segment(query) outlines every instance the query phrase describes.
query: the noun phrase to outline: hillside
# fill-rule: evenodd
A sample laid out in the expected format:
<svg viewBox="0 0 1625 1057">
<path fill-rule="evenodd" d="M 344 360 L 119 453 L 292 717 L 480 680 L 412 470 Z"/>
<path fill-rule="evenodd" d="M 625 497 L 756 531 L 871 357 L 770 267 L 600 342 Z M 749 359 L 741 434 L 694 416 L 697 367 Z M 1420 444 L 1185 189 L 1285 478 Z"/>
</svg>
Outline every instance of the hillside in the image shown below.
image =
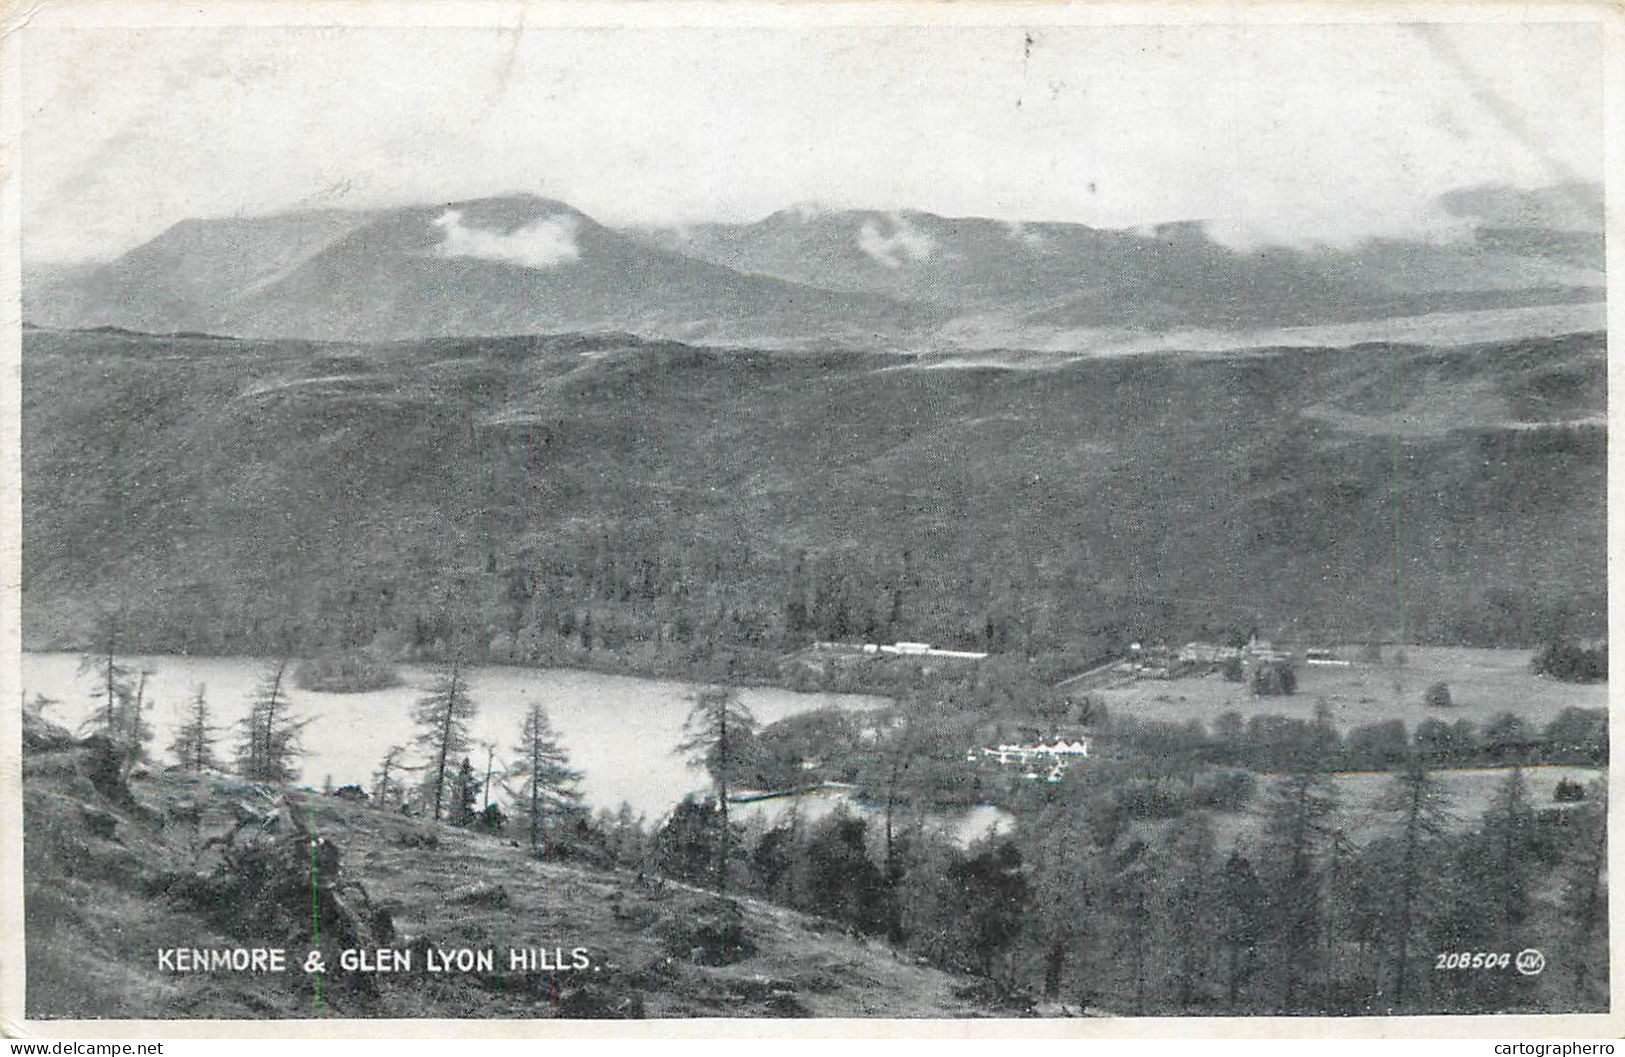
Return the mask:
<svg viewBox="0 0 1625 1057">
<path fill-rule="evenodd" d="M 538 861 L 513 842 L 407 818 L 304 790 L 255 785 L 224 775 L 149 774 L 124 784 L 100 765 L 96 743 L 77 743 L 59 728 L 30 720 L 24 760 L 26 1009 L 29 1018 L 274 1018 L 967 1017 L 991 1013 L 967 996 L 980 992 L 974 980 L 918 966 L 879 942 L 850 938 L 842 927 L 753 899 L 739 900 L 748 956 L 715 959 L 691 933 L 712 915 L 715 898 L 685 885 L 603 868 Z M 510 947 L 562 949 L 587 948 L 591 969 L 429 974 L 428 951 L 493 949 L 501 959 Z M 287 972 L 177 972 L 160 967 L 159 950 L 277 947 L 287 950 Z M 387 974 L 340 971 L 343 948 L 411 950 L 413 971 Z M 319 981 L 300 969 L 306 950 L 323 950 L 330 969 Z"/>
<path fill-rule="evenodd" d="M 693 626 L 771 651 L 794 637 L 792 603 L 850 613 L 854 633 L 1053 652 L 1093 635 L 1188 633 L 1204 622 L 1283 625 L 1352 642 L 1372 637 L 1527 647 L 1555 631 L 1600 634 L 1605 624 L 1605 352 L 1601 334 L 1455 348 L 1368 346 L 1211 357 L 1151 355 L 1024 369 L 990 366 L 927 370 L 905 355 L 722 351 L 615 336 L 449 340 L 370 346 L 28 331 L 23 388 L 23 590 L 26 640 L 33 647 L 79 643 L 94 611 L 121 607 L 131 643 L 156 651 L 240 652 L 273 648 L 276 628 L 299 624 L 315 637 L 365 643 L 385 631 L 428 643 L 454 595 L 473 608 L 483 637 L 578 636 L 586 648 L 686 643 Z"/>
</svg>

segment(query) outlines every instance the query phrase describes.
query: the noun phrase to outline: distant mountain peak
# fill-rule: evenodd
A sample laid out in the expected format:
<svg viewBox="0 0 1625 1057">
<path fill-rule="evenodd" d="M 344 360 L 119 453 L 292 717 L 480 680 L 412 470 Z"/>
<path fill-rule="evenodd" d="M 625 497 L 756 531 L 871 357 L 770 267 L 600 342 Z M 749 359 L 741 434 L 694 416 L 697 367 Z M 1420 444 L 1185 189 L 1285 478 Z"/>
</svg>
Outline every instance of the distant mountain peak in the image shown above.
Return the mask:
<svg viewBox="0 0 1625 1057">
<path fill-rule="evenodd" d="M 817 200 L 801 200 L 764 218 L 769 222 L 778 221 L 790 221 L 798 223 L 808 223 L 814 220 L 840 212 L 837 208 Z"/>
<path fill-rule="evenodd" d="M 607 228 L 564 201 L 524 192 L 354 212 L 322 210 L 186 221 L 109 263 L 85 269 L 32 269 L 23 292 L 31 321 L 53 327 L 119 326 L 137 330 L 361 340 L 609 329 L 655 338 L 776 346 L 848 344 L 887 348 L 1013 348 L 1088 351 L 1114 335 L 1332 325 L 1497 309 L 1594 303 L 1603 290 L 1602 242 L 1595 186 L 1577 184 L 1533 191 L 1495 186 L 1454 192 L 1439 208 L 1470 218 L 1465 236 L 1452 242 L 1392 236 L 1351 246 L 1319 245 L 1307 238 L 1259 252 L 1233 245 L 1205 221 L 1189 220 L 1114 231 L 1073 223 L 944 216 L 912 209 L 840 209 L 805 200 L 754 222 L 630 230 Z"/>
</svg>

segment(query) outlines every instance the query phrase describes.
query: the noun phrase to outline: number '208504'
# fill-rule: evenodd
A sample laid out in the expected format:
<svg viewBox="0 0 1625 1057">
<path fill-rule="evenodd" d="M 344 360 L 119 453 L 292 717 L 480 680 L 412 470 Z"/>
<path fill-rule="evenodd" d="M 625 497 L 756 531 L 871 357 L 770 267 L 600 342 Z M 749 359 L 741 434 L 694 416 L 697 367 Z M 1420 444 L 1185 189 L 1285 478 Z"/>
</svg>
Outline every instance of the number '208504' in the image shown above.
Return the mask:
<svg viewBox="0 0 1625 1057">
<path fill-rule="evenodd" d="M 1511 963 L 1512 955 L 1507 952 L 1445 952 L 1436 955 L 1435 970 L 1495 970 L 1507 968 Z"/>
</svg>

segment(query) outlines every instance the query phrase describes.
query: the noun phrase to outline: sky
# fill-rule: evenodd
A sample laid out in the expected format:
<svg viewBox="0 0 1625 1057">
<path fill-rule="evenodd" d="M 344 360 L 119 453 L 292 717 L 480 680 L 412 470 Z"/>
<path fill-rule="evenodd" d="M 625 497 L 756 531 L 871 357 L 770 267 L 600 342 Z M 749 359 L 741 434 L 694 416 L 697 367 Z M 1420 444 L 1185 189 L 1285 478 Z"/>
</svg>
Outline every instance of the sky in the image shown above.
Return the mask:
<svg viewBox="0 0 1625 1057">
<path fill-rule="evenodd" d="M 1438 25 L 727 29 L 25 29 L 22 38 L 24 256 L 33 260 L 107 259 L 190 217 L 261 213 L 300 208 L 442 203 L 489 194 L 527 191 L 561 199 L 612 226 L 756 219 L 796 203 L 1127 226 L 1200 218 L 1225 241 L 1350 244 L 1374 234 L 1452 233 L 1434 199 L 1447 190 L 1493 183 L 1529 188 L 1602 177 L 1602 44 L 1599 25 Z"/>
</svg>

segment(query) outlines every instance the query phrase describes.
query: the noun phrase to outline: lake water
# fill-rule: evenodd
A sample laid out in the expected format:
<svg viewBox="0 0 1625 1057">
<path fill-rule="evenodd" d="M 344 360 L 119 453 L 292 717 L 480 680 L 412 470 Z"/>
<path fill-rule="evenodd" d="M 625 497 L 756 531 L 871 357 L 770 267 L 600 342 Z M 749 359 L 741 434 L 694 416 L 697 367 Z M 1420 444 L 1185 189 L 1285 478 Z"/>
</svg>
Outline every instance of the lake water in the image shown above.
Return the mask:
<svg viewBox="0 0 1625 1057">
<path fill-rule="evenodd" d="M 615 809 L 624 801 L 653 821 L 689 793 L 707 789 L 709 778 L 674 752 L 689 709 L 687 683 L 575 671 L 481 665 L 467 670 L 470 692 L 480 709 L 470 729 L 474 742 L 495 741 L 498 768 L 518 742 L 523 716 L 534 701 L 543 704 L 574 766 L 583 772 L 582 793 L 590 807 Z M 355 783 L 371 789 L 372 774 L 389 745 L 410 745 L 416 731 L 410 714 L 433 670 L 405 664 L 397 669 L 405 682 L 396 688 L 355 694 L 320 693 L 292 687 L 289 695 L 296 714 L 311 721 L 304 733 L 303 784 L 318 786 L 329 777 L 335 786 Z M 122 657 L 131 670 L 147 667 L 154 756 L 168 761 L 167 747 L 198 684 L 204 684 L 216 724 L 223 728 L 218 750 L 228 760 L 237 722 L 247 714 L 251 694 L 272 663 L 262 658 Z M 29 700 L 38 692 L 62 701 L 45 714 L 52 721 L 75 729 L 93 712 L 93 678 L 78 674 L 80 654 L 23 653 L 21 666 L 22 686 Z M 883 698 L 854 695 L 796 693 L 773 688 L 742 688 L 740 698 L 763 724 L 819 708 L 867 709 L 886 704 Z M 479 747 L 469 755 L 483 776 L 485 750 Z"/>
</svg>

